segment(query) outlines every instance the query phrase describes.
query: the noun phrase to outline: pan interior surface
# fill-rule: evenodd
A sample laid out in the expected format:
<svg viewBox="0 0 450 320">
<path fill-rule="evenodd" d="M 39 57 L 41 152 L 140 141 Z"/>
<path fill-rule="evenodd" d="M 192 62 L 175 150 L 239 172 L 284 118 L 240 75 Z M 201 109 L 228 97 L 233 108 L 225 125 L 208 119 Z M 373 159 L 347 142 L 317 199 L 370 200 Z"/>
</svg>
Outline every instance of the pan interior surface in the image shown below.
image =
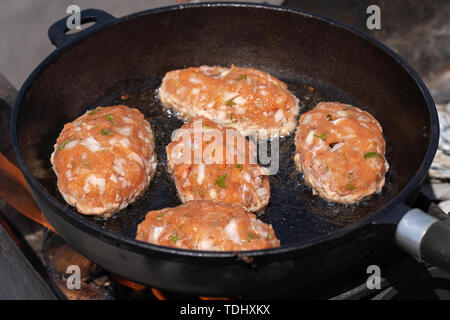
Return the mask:
<svg viewBox="0 0 450 320">
<path fill-rule="evenodd" d="M 370 197 L 356 205 L 348 205 L 334 204 L 312 195 L 311 189 L 304 183 L 302 175 L 297 171 L 293 160 L 295 152 L 294 134 L 280 140 L 280 166 L 276 175 L 270 176 L 271 198 L 269 205 L 257 215 L 265 222 L 272 224 L 282 244 L 295 244 L 331 232 L 342 227 L 359 221 L 382 206 L 386 198 L 395 193 L 395 168 L 391 168 L 387 177 L 387 182 L 381 194 Z M 157 91 L 162 79 L 155 79 L 120 96 L 106 96 L 90 104 L 90 108 L 120 104 L 124 104 L 139 109 L 151 123 L 155 131 L 156 137 L 156 151 L 158 159 L 158 168 L 156 174 L 144 196 L 126 209 L 109 219 L 105 219 L 89 216 L 84 218 L 103 228 L 130 237 L 135 237 L 137 224 L 144 220 L 146 213 L 151 210 L 156 210 L 181 204 L 177 194 L 174 182 L 167 168 L 167 159 L 165 148 L 170 142 L 172 132 L 182 126 L 183 122 L 163 108 L 157 96 Z M 357 105 L 356 101 L 329 88 L 324 90 L 316 89 L 311 92 L 307 83 L 287 81 L 290 90 L 299 98 L 302 112 L 312 109 L 316 104 L 322 101 L 338 100 Z M 56 187 L 56 181 L 54 177 L 47 187 L 60 202 L 65 203 Z"/>
<path fill-rule="evenodd" d="M 382 125 L 387 145 L 387 157 L 390 167 L 382 193 L 371 197 L 354 206 L 329 203 L 313 195 L 294 166 L 294 134 L 280 140 L 280 167 L 277 174 L 270 177 L 271 195 L 269 206 L 258 217 L 272 225 L 283 246 L 297 245 L 363 220 L 394 199 L 415 175 L 425 156 L 430 136 L 430 118 L 425 99 L 408 73 L 384 51 L 356 34 L 325 21 L 291 12 L 266 8 L 209 6 L 164 11 L 136 16 L 92 35 L 56 56 L 30 85 L 20 106 L 17 127 L 19 145 L 28 169 L 46 191 L 60 202 L 65 204 L 56 186 L 56 180 L 49 159 L 57 138 L 65 123 L 70 122 L 92 107 L 123 104 L 140 109 L 155 130 L 158 161 L 157 172 L 144 196 L 110 219 L 79 216 L 106 230 L 133 239 L 137 225 L 144 219 L 146 212 L 180 204 L 173 181 L 166 167 L 165 146 L 169 143 L 172 131 L 180 127 L 183 122 L 164 111 L 155 93 L 167 71 L 193 66 L 210 65 L 252 67 L 270 73 L 288 84 L 288 89 L 300 99 L 300 113 L 306 112 L 322 101 L 337 101 L 352 104 L 371 113 Z"/>
</svg>

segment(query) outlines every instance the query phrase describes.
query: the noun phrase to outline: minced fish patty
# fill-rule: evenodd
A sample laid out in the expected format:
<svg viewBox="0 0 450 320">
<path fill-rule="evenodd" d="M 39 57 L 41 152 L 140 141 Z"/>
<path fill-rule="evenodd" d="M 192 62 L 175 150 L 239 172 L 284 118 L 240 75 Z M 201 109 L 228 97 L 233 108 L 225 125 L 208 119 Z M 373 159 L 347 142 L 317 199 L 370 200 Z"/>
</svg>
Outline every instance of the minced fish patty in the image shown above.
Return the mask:
<svg viewBox="0 0 450 320">
<path fill-rule="evenodd" d="M 251 213 L 238 204 L 225 204 L 212 201 L 191 201 L 174 208 L 167 208 L 155 211 L 150 211 L 143 222 L 138 225 L 136 239 L 142 241 L 159 245 L 187 249 L 211 251 L 232 251 L 253 250 L 278 247 L 280 244 L 271 225 L 266 224 L 259 220 Z"/>
<path fill-rule="evenodd" d="M 314 193 L 327 200 L 335 202 L 352 204 L 359 201 L 365 197 L 381 191 L 385 182 L 385 175 L 390 167 L 385 157 L 385 142 L 382 129 L 378 121 L 369 113 L 351 105 L 334 102 L 324 102 L 319 104 L 312 110 L 303 114 L 300 118 L 296 134 L 296 152 L 294 160 L 299 170 L 303 171 L 305 182 L 312 187 Z"/>
<path fill-rule="evenodd" d="M 268 204 L 270 196 L 270 189 L 268 176 L 269 170 L 256 164 L 256 147 L 254 143 L 244 138 L 235 129 L 223 127 L 210 120 L 202 118 L 195 118 L 185 125 L 174 135 L 174 139 L 166 148 L 169 169 L 172 171 L 180 199 L 184 202 L 192 200 L 213 200 L 228 203 L 237 203 L 242 205 L 251 212 L 263 209 Z M 183 131 L 186 136 L 186 141 L 181 134 Z M 216 140 L 215 136 L 219 137 L 223 141 Z M 194 138 L 197 133 L 198 139 Z"/>
<path fill-rule="evenodd" d="M 252 135 L 261 138 L 271 138 L 277 136 L 286 136 L 295 130 L 296 124 L 296 118 L 299 112 L 298 99 L 287 90 L 287 85 L 274 77 L 264 72 L 250 68 L 241 68 L 233 66 L 229 68 L 214 66 L 202 66 L 200 67 L 171 71 L 166 74 L 158 91 L 160 99 L 164 106 L 173 110 L 184 119 L 202 116 L 225 126 L 235 128 L 244 136 Z"/>
<path fill-rule="evenodd" d="M 148 186 L 156 169 L 157 163 L 154 136 L 151 126 L 144 118 L 143 114 L 137 110 L 122 105 L 107 107 L 99 107 L 86 113 L 72 122 L 65 125 L 55 145 L 51 160 L 52 165 L 58 179 L 57 185 L 61 194 L 68 204 L 77 208 L 79 212 L 88 215 L 101 215 L 107 217 L 124 208 L 142 194 Z"/>
</svg>

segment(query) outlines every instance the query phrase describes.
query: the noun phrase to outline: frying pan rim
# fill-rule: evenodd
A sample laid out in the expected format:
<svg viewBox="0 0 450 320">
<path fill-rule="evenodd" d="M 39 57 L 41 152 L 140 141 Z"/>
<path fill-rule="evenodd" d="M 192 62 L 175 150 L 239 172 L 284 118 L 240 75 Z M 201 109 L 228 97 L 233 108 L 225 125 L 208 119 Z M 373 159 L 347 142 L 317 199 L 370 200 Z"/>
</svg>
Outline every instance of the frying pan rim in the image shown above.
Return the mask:
<svg viewBox="0 0 450 320">
<path fill-rule="evenodd" d="M 142 253 L 148 256 L 163 254 L 172 259 L 189 258 L 204 260 L 209 259 L 222 259 L 226 258 L 234 260 L 240 255 L 251 257 L 268 256 L 276 256 L 280 259 L 282 255 L 299 254 L 303 249 L 328 244 L 368 224 L 375 222 L 379 217 L 389 213 L 405 200 L 422 181 L 427 173 L 436 152 L 439 139 L 439 125 L 437 113 L 434 102 L 427 88 L 416 72 L 405 60 L 382 43 L 365 33 L 344 24 L 322 16 L 301 10 L 264 4 L 237 2 L 208 2 L 170 6 L 156 8 L 135 13 L 100 24 L 95 25 L 88 29 L 71 41 L 56 49 L 37 66 L 23 84 L 16 99 L 11 119 L 11 138 L 14 152 L 20 168 L 24 175 L 28 184 L 54 207 L 64 214 L 59 215 L 69 224 L 92 236 L 115 246 L 119 245 L 125 249 L 137 253 Z M 424 97 L 430 118 L 430 134 L 427 150 L 421 164 L 411 180 L 397 195 L 368 217 L 356 223 L 347 226 L 328 234 L 294 244 L 269 249 L 235 252 L 199 251 L 166 247 L 140 241 L 105 230 L 90 222 L 80 215 L 60 202 L 43 188 L 28 168 L 23 157 L 19 146 L 17 130 L 17 122 L 21 103 L 26 93 L 31 87 L 33 83 L 46 68 L 62 54 L 94 34 L 110 28 L 116 25 L 142 16 L 191 8 L 203 8 L 206 7 L 239 7 L 261 9 L 286 12 L 317 20 L 345 30 L 354 34 L 381 50 L 396 62 L 414 80 Z"/>
</svg>

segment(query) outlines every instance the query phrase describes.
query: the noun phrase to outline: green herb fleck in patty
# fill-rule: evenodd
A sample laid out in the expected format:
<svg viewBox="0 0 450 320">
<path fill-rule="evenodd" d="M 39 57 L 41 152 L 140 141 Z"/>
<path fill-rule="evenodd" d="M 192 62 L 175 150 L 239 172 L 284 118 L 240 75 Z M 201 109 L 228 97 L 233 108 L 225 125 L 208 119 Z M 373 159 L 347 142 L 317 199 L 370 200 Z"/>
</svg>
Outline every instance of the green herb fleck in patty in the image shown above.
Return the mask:
<svg viewBox="0 0 450 320">
<path fill-rule="evenodd" d="M 248 232 L 248 242 L 250 242 L 254 239 L 258 239 L 261 237 L 257 234 L 255 234 L 251 232 Z"/>
<path fill-rule="evenodd" d="M 345 185 L 351 190 L 354 190 L 358 189 L 351 184 L 349 183 Z"/>
<path fill-rule="evenodd" d="M 231 107 L 232 106 L 236 103 L 231 99 L 229 100 L 228 101 L 227 99 L 226 104 Z"/>
<path fill-rule="evenodd" d="M 100 113 L 100 107 L 97 107 L 97 108 L 93 110 L 88 113 L 88 116 L 92 116 L 98 113 L 99 111 Z"/>
<path fill-rule="evenodd" d="M 110 130 L 102 129 L 100 132 L 101 135 L 106 136 L 111 136 L 113 135 Z"/>
<path fill-rule="evenodd" d="M 379 157 L 379 158 L 383 159 L 383 157 L 380 153 L 376 152 L 367 152 L 364 156 L 365 159 L 371 158 L 375 156 Z"/>
<path fill-rule="evenodd" d="M 57 151 L 59 151 L 63 150 L 70 141 L 71 140 L 69 140 L 64 142 L 58 147 Z"/>
<path fill-rule="evenodd" d="M 175 233 L 171 235 L 170 234 L 171 242 L 174 243 L 179 240 L 179 239 L 176 233 Z"/>
<path fill-rule="evenodd" d="M 226 189 L 227 187 L 225 182 L 227 175 L 226 173 L 224 176 L 218 176 L 218 179 L 216 179 L 216 182 L 220 188 L 222 188 Z"/>
<path fill-rule="evenodd" d="M 314 136 L 324 141 L 326 140 L 326 137 L 327 133 L 325 132 L 319 135 L 315 134 L 314 135 Z"/>
</svg>

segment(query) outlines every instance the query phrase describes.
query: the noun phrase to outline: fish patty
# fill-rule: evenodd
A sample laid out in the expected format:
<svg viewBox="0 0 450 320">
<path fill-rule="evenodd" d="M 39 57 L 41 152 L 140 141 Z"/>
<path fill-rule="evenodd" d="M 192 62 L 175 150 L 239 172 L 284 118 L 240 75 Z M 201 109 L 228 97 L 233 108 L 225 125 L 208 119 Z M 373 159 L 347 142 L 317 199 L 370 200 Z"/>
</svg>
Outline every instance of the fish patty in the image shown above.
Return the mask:
<svg viewBox="0 0 450 320">
<path fill-rule="evenodd" d="M 335 202 L 351 204 L 361 200 L 365 197 L 381 191 L 385 181 L 385 175 L 389 168 L 388 162 L 385 158 L 385 142 L 380 124 L 371 114 L 350 105 L 334 102 L 320 103 L 312 110 L 304 114 L 300 117 L 296 135 L 296 153 L 294 159 L 298 169 L 304 173 L 305 182 L 312 187 L 314 193 L 327 200 Z"/>
<path fill-rule="evenodd" d="M 254 143 L 246 139 L 234 129 L 223 127 L 210 120 L 202 118 L 194 118 L 175 133 L 171 143 L 166 148 L 169 169 L 172 171 L 179 196 L 182 202 L 193 200 L 213 200 L 225 203 L 239 203 L 252 212 L 260 210 L 268 204 L 270 196 L 270 189 L 268 176 L 269 170 L 256 164 L 256 147 Z"/>
<path fill-rule="evenodd" d="M 264 72 L 250 68 L 240 68 L 233 66 L 229 68 L 214 66 L 203 66 L 199 68 L 193 68 L 171 71 L 166 74 L 159 89 L 159 97 L 164 106 L 175 111 L 181 118 L 188 119 L 201 116 L 214 121 L 222 125 L 236 129 L 244 136 L 252 135 L 261 138 L 269 138 L 288 135 L 296 128 L 296 117 L 299 111 L 298 99 L 287 90 L 287 85 L 274 77 Z"/>
<path fill-rule="evenodd" d="M 238 204 L 225 204 L 212 201 L 191 201 L 174 208 L 167 208 L 156 211 L 150 211 L 143 222 L 138 225 L 136 239 L 142 241 L 160 245 L 186 249 L 213 251 L 232 251 L 253 250 L 278 247 L 280 244 L 271 225 L 265 224 Z"/>
<path fill-rule="evenodd" d="M 72 206 L 76 207 L 79 212 L 88 215 L 100 215 L 107 217 L 124 208 L 145 192 L 155 172 L 157 164 L 155 149 L 154 133 L 149 123 L 144 119 L 144 115 L 137 110 L 121 105 L 108 107 L 99 107 L 86 113 L 72 122 L 65 125 L 55 144 L 53 153 L 50 160 L 58 179 L 58 188 L 65 201 Z"/>
</svg>

